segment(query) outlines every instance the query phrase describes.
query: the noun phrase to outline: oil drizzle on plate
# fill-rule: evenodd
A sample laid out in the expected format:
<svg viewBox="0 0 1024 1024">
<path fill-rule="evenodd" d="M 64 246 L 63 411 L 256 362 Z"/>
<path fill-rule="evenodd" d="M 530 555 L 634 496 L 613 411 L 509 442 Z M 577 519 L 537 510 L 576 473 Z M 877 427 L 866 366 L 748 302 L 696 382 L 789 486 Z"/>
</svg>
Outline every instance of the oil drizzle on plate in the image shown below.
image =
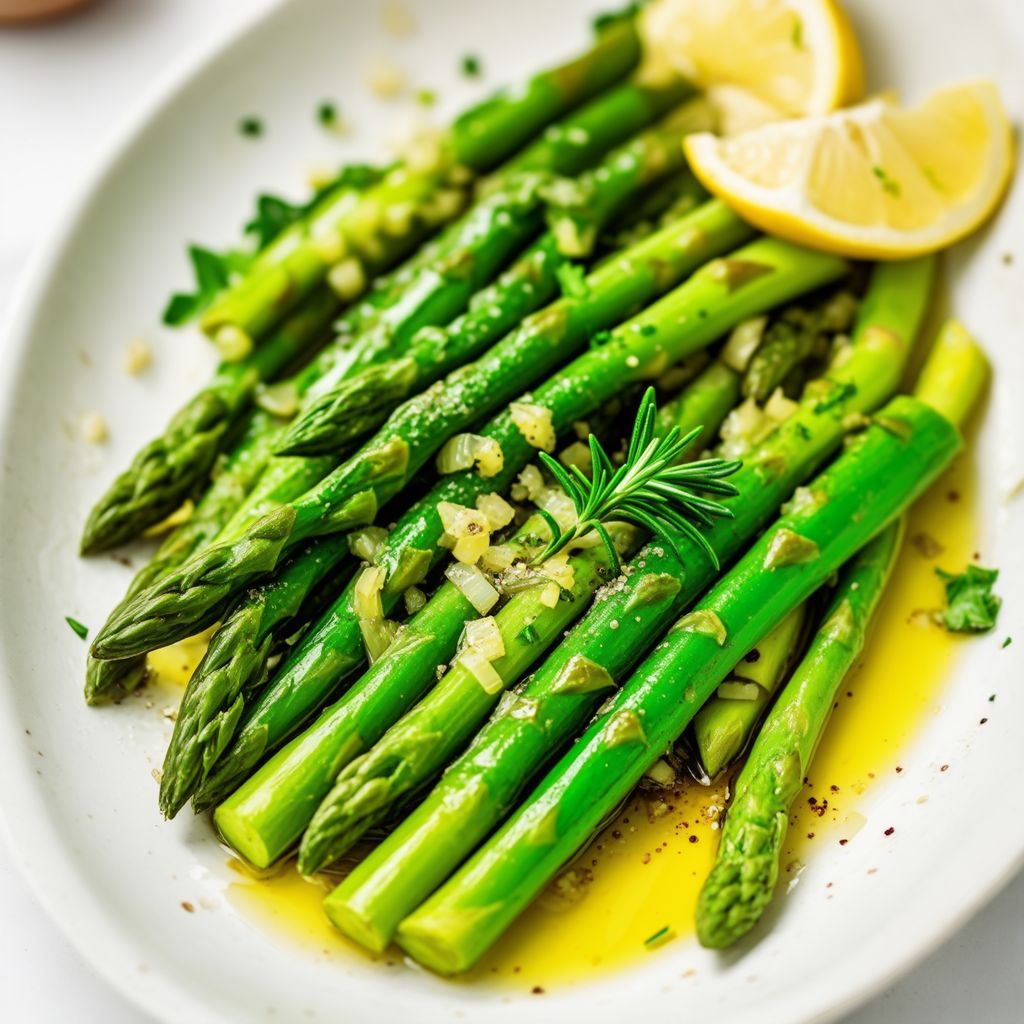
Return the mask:
<svg viewBox="0 0 1024 1024">
<path fill-rule="evenodd" d="M 691 783 L 671 798 L 637 793 L 604 832 L 561 874 L 464 982 L 499 981 L 525 991 L 570 983 L 652 956 L 675 956 L 686 969 L 685 950 L 691 940 L 696 899 L 716 854 L 718 816 L 725 804 L 725 782 L 706 788 Z M 853 842 L 866 820 L 857 812 L 858 797 L 877 779 L 892 776 L 899 766 L 899 753 L 924 718 L 940 710 L 941 684 L 961 641 L 936 626 L 929 615 L 942 604 L 942 587 L 934 572 L 936 566 L 958 571 L 974 556 L 973 471 L 969 458 L 961 458 L 910 512 L 905 545 L 879 612 L 864 656 L 841 689 L 837 709 L 813 765 L 811 776 L 793 814 L 781 885 L 822 843 Z M 304 881 L 289 864 L 271 876 L 258 879 L 243 872 L 229 888 L 229 901 L 245 915 L 311 952 L 349 957 L 356 948 L 332 929 L 319 906 L 330 882 Z M 397 967 L 403 955 L 395 949 L 380 961 Z"/>
</svg>

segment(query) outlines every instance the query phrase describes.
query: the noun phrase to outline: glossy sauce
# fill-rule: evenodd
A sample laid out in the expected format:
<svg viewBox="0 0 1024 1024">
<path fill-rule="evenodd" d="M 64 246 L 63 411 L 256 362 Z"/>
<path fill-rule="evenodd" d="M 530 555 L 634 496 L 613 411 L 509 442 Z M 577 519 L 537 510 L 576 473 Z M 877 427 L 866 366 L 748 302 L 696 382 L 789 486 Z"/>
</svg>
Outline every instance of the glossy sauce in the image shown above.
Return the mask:
<svg viewBox="0 0 1024 1024">
<path fill-rule="evenodd" d="M 935 566 L 958 572 L 974 557 L 973 471 L 969 458 L 961 458 L 912 510 L 901 555 L 875 621 L 864 656 L 839 691 L 837 709 L 812 766 L 809 783 L 794 809 L 780 888 L 800 863 L 814 856 L 814 846 L 846 837 L 852 843 L 863 820 L 857 810 L 858 797 L 875 781 L 897 770 L 899 751 L 925 717 L 939 711 L 943 682 L 960 641 L 932 623 L 927 613 L 942 606 L 943 597 Z M 691 783 L 670 798 L 644 792 L 633 797 L 619 815 L 534 904 L 463 983 L 494 980 L 521 988 L 567 983 L 647 957 L 670 955 L 680 939 L 691 936 L 697 895 L 715 857 L 718 815 L 725 805 L 726 783 L 707 788 Z M 243 914 L 311 952 L 337 957 L 368 956 L 333 929 L 320 908 L 332 880 L 304 881 L 290 865 L 258 879 L 234 861 L 239 880 L 229 886 L 228 898 Z M 182 677 L 180 665 L 197 661 L 194 650 L 178 645 L 160 674 Z M 399 966 L 400 950 L 378 959 Z"/>
</svg>

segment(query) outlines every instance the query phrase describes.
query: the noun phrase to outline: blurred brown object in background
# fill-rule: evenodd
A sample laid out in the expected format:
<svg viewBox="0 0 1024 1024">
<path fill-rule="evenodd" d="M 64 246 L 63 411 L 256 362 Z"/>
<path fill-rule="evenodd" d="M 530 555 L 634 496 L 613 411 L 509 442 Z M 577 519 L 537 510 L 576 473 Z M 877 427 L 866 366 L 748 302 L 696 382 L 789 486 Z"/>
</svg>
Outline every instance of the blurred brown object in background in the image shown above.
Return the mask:
<svg viewBox="0 0 1024 1024">
<path fill-rule="evenodd" d="M 0 0 L 0 23 L 7 23 L 28 22 L 62 15 L 87 4 L 90 0 Z"/>
</svg>

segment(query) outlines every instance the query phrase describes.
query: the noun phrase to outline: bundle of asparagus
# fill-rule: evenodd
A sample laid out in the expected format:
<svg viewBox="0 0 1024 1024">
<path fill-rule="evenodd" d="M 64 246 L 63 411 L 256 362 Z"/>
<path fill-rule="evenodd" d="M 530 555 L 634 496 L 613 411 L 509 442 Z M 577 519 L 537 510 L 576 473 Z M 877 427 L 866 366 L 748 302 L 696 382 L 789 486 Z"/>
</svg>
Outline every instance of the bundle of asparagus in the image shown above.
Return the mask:
<svg viewBox="0 0 1024 1024">
<path fill-rule="evenodd" d="M 646 74 L 632 17 L 611 19 L 587 54 L 469 112 L 450 126 L 429 162 L 340 177 L 251 256 L 200 315 L 225 357 L 213 380 L 134 461 L 90 515 L 81 547 L 88 553 L 133 538 L 192 498 L 195 511 L 167 537 L 92 642 L 85 696 L 94 705 L 126 695 L 144 682 L 146 653 L 219 624 L 183 695 L 160 780 L 162 813 L 212 809 L 219 834 L 247 862 L 262 869 L 295 852 L 303 874 L 321 872 L 369 834 L 384 836 L 325 901 L 338 929 L 374 951 L 396 941 L 421 963 L 445 975 L 470 968 L 689 726 L 704 771 L 716 777 L 750 750 L 697 915 L 701 942 L 724 947 L 752 927 L 772 896 L 788 812 L 899 549 L 899 516 L 960 448 L 959 428 L 984 382 L 985 359 L 960 327 L 942 333 L 914 396 L 897 394 L 932 289 L 933 257 L 876 264 L 864 289 L 847 260 L 763 235 L 701 189 L 683 162 L 683 138 L 697 125 L 688 82 Z M 801 660 L 802 649 L 826 590 L 828 605 Z"/>
</svg>

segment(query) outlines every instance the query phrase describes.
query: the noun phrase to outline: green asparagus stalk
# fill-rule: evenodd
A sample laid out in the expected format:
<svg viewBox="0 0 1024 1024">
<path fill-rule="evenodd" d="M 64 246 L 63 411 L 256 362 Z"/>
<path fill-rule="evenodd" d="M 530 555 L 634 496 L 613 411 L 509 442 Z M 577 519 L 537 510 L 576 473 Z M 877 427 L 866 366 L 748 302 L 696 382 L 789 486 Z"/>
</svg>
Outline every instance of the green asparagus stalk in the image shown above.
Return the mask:
<svg viewBox="0 0 1024 1024">
<path fill-rule="evenodd" d="M 597 588 L 610 575 L 604 548 L 592 548 L 569 561 L 575 573 L 571 587 L 563 588 L 553 608 L 544 604 L 542 585 L 516 594 L 494 617 L 506 652 L 491 664 L 495 678 L 482 677 L 466 662 L 458 659 L 429 694 L 381 737 L 371 750 L 346 764 L 311 820 L 299 848 L 299 869 L 308 875 L 339 858 L 371 827 L 382 820 L 399 799 L 430 781 L 452 755 L 463 746 L 507 689 L 559 638 L 564 630 L 584 611 Z M 636 530 L 624 528 L 616 545 L 625 551 L 634 547 Z"/>
<path fill-rule="evenodd" d="M 435 157 L 422 166 L 398 166 L 359 198 L 332 195 L 305 218 L 287 228 L 243 281 L 228 289 L 205 313 L 200 324 L 212 335 L 227 327 L 256 338 L 318 285 L 340 261 L 351 260 L 352 274 L 366 276 L 367 270 L 378 272 L 413 248 L 430 226 L 455 215 L 461 206 L 463 181 L 457 170 L 486 171 L 519 148 L 546 125 L 627 75 L 640 59 L 640 43 L 632 20 L 622 20 L 601 33 L 590 50 L 569 63 L 535 75 L 521 90 L 498 95 L 461 115 L 451 126 Z"/>
<path fill-rule="evenodd" d="M 601 164 L 575 179 L 560 179 L 544 189 L 548 204 L 547 221 L 561 253 L 573 259 L 591 256 L 601 230 L 622 207 L 624 200 L 636 194 L 637 190 L 656 182 L 685 168 L 682 144 L 685 137 L 692 129 L 693 119 L 688 109 L 684 107 L 675 111 L 656 126 L 616 149 Z"/>
<path fill-rule="evenodd" d="M 625 586 L 598 602 L 539 668 L 521 692 L 521 700 L 537 709 L 536 719 L 509 714 L 495 716 L 417 809 L 359 864 L 329 899 L 331 916 L 347 935 L 375 950 L 385 947 L 401 920 L 439 886 L 507 814 L 540 767 L 550 762 L 585 726 L 612 688 L 572 689 L 562 683 L 588 665 L 601 666 L 613 681 L 623 680 L 667 627 L 715 578 L 713 566 L 696 544 L 685 544 L 680 555 L 665 545 L 649 545 L 627 570 Z M 872 411 L 896 390 L 928 301 L 935 261 L 927 258 L 904 263 L 880 264 L 874 272 L 845 361 L 809 388 L 796 413 L 746 457 L 742 468 L 730 478 L 740 494 L 728 502 L 736 518 L 717 523 L 705 534 L 723 564 L 735 557 L 763 527 L 785 499 L 841 444 L 847 415 Z M 738 396 L 739 375 L 715 362 L 665 412 L 694 408 L 698 420 L 714 407 L 717 392 Z"/>
<path fill-rule="evenodd" d="M 719 691 L 704 704 L 692 723 L 703 770 L 711 779 L 715 778 L 741 755 L 784 678 L 787 668 L 794 658 L 805 616 L 805 606 L 801 605 L 765 636 L 736 666 Z M 722 690 L 730 685 L 743 691 L 743 697 Z"/>
<path fill-rule="evenodd" d="M 688 167 L 671 176 L 665 181 L 646 190 L 636 204 L 627 206 L 618 216 L 613 218 L 600 234 L 598 250 L 602 259 L 613 258 L 616 251 L 630 245 L 689 212 L 707 198 L 707 194 Z"/>
<path fill-rule="evenodd" d="M 846 292 L 841 292 L 818 306 L 810 309 L 796 307 L 786 310 L 769 325 L 744 374 L 743 393 L 761 403 L 765 402 L 776 388 L 783 384 L 793 366 L 815 356 L 821 357 L 826 354 L 829 337 L 847 329 L 854 313 L 855 305 L 851 295 Z"/>
<path fill-rule="evenodd" d="M 399 927 L 398 942 L 420 962 L 445 974 L 463 970 L 475 962 L 566 860 L 580 846 L 683 729 L 737 661 L 881 529 L 898 516 L 948 464 L 962 444 L 956 425 L 921 400 L 903 396 L 888 403 L 868 430 L 857 436 L 840 458 L 811 484 L 808 497 L 770 528 L 694 609 L 679 621 L 662 644 L 623 685 L 608 707 L 505 825 L 458 872 Z"/>
<path fill-rule="evenodd" d="M 836 692 L 865 643 L 867 629 L 894 564 L 902 535 L 902 520 L 897 520 L 875 537 L 844 568 L 829 607 L 807 653 L 764 722 L 739 777 L 725 823 L 714 868 L 702 887 L 697 908 L 697 933 L 702 946 L 720 949 L 733 945 L 755 925 L 772 899 L 792 806 L 801 791 L 816 748 L 830 716 Z"/>
<path fill-rule="evenodd" d="M 128 657 L 196 631 L 216 619 L 231 595 L 274 566 L 285 549 L 315 536 L 352 528 L 373 519 L 377 509 L 405 486 L 446 439 L 502 405 L 581 346 L 588 335 L 614 323 L 623 313 L 668 287 L 704 259 L 749 234 L 749 229 L 721 204 L 713 201 L 641 244 L 588 281 L 585 294 L 570 296 L 533 316 L 479 359 L 400 407 L 371 441 L 309 492 L 260 520 L 239 541 L 214 546 L 140 596 L 95 639 L 94 654 L 102 658 Z M 763 240 L 738 251 L 731 259 L 714 261 L 675 292 L 615 332 L 611 340 L 578 359 L 544 386 L 553 407 L 563 403 L 576 419 L 619 391 L 624 381 L 642 379 L 664 365 L 710 343 L 741 317 L 843 273 L 845 262 L 771 240 Z M 506 413 L 503 433 L 520 435 Z"/>
<path fill-rule="evenodd" d="M 151 560 L 136 573 L 122 602 L 144 589 L 213 540 L 259 478 L 283 429 L 283 422 L 266 413 L 258 412 L 250 417 L 244 433 L 188 519 L 172 531 L 161 544 Z M 88 657 L 84 694 L 87 704 L 97 705 L 122 698 L 139 687 L 146 675 L 146 658 L 142 656 L 116 661 L 101 661 Z"/>
<path fill-rule="evenodd" d="M 483 352 L 495 340 L 556 293 L 559 250 L 564 250 L 557 219 L 550 234 L 544 236 L 491 288 L 473 299 L 472 308 L 446 329 L 423 330 L 402 357 L 372 368 L 334 388 L 319 386 L 313 390 L 315 399 L 307 406 L 282 443 L 281 452 L 292 455 L 316 455 L 340 449 L 380 426 L 400 402 Z M 574 179 L 562 179 L 559 184 L 561 194 L 571 188 L 580 198 L 579 213 L 596 232 L 633 194 L 682 165 L 683 126 L 691 122 L 677 116 L 661 127 L 645 133 L 609 154 L 597 167 L 582 178 L 578 190 Z"/>
<path fill-rule="evenodd" d="M 81 542 L 82 554 L 93 554 L 142 535 L 145 529 L 170 515 L 205 482 L 216 459 L 252 401 L 259 383 L 271 379 L 293 360 L 309 352 L 323 338 L 338 307 L 337 298 L 326 288 L 312 296 L 305 306 L 241 361 L 222 363 L 210 384 L 184 406 L 173 418 L 161 436 L 145 446 L 135 457 L 130 467 L 118 477 L 89 514 Z"/>
<path fill-rule="evenodd" d="M 282 569 L 278 580 L 250 591 L 219 627 L 184 692 L 163 766 L 160 787 L 160 808 L 165 817 L 173 818 L 192 794 L 204 770 L 209 768 L 232 740 L 248 700 L 267 680 L 269 659 L 285 649 L 285 638 L 296 631 L 307 596 L 336 570 L 349 553 L 347 538 L 336 536 L 316 541 L 306 556 L 294 559 Z"/>
<path fill-rule="evenodd" d="M 839 261 L 818 262 L 820 256 L 773 241 L 764 241 L 740 251 L 774 267 L 773 286 L 755 295 L 745 291 L 758 283 L 750 280 L 734 292 L 729 284 L 730 267 L 746 267 L 747 259 L 714 261 L 678 291 L 688 295 L 689 301 L 663 301 L 616 331 L 604 345 L 588 354 L 532 397 L 549 403 L 554 429 L 560 432 L 590 413 L 595 405 L 619 391 L 624 382 L 643 379 L 645 361 L 659 367 L 662 354 L 670 362 L 693 346 L 705 344 L 754 309 L 773 304 L 775 295 L 787 296 L 824 278 L 838 275 L 844 267 Z M 347 675 L 362 663 L 362 641 L 352 609 L 353 595 L 351 585 L 306 637 L 258 701 L 235 741 L 197 794 L 197 806 L 205 807 L 224 799 L 253 770 L 257 763 L 291 736 L 328 699 Z M 382 597 L 386 612 L 404 588 L 418 582 L 442 553 L 437 546 L 442 530 L 436 507 L 442 501 L 471 506 L 480 494 L 505 488 L 536 452 L 505 413 L 482 433 L 499 443 L 504 453 L 504 467 L 496 476 L 484 479 L 474 472 L 459 474 L 442 482 L 400 518 L 378 557 L 388 576 Z M 900 347 L 900 340 L 874 336 L 874 346 Z M 702 309 L 708 316 L 694 315 Z"/>
</svg>

